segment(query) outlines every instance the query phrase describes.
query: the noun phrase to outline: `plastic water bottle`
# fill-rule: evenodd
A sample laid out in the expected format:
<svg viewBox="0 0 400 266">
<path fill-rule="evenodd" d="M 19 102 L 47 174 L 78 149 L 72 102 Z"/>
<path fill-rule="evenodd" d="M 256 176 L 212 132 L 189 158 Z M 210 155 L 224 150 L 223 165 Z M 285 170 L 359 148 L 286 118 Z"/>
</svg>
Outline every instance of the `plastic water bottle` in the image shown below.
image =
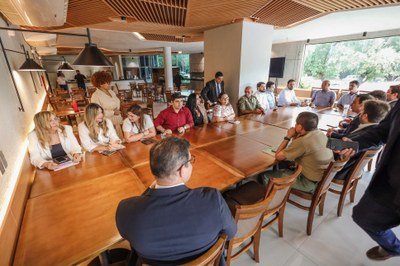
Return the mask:
<svg viewBox="0 0 400 266">
<path fill-rule="evenodd" d="M 344 105 L 344 107 L 342 115 L 343 117 L 347 117 L 348 115 L 348 113 L 350 105 L 349 104 L 345 104 L 347 105 Z"/>
</svg>

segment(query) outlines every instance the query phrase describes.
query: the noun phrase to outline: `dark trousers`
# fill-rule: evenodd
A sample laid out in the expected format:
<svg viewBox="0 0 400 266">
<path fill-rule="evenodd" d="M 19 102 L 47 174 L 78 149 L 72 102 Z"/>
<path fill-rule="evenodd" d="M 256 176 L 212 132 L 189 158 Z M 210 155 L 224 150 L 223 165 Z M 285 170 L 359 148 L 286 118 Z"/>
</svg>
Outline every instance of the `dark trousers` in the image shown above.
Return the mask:
<svg viewBox="0 0 400 266">
<path fill-rule="evenodd" d="M 353 220 L 375 241 L 390 254 L 396 255 L 400 255 L 400 241 L 393 232 L 391 228 L 398 226 L 400 223 L 400 216 L 399 211 L 382 205 L 375 200 L 367 191 L 363 196 L 360 201 L 353 209 Z"/>
</svg>

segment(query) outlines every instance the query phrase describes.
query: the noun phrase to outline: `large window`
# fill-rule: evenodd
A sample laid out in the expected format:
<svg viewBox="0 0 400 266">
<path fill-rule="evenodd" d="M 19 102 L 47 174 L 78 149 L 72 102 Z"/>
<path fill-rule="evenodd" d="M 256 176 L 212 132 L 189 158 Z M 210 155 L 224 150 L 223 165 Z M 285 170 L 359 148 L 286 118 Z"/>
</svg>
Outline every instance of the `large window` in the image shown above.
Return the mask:
<svg viewBox="0 0 400 266">
<path fill-rule="evenodd" d="M 331 80 L 331 87 L 344 89 L 348 87 L 348 83 L 353 80 L 358 80 L 360 83 L 360 89 L 370 91 L 377 89 L 387 90 L 390 85 L 396 84 L 400 84 L 400 36 L 390 37 L 329 43 L 310 45 L 306 46 L 303 72 L 300 84 L 303 88 L 319 87 L 322 80 L 327 79 Z"/>
</svg>

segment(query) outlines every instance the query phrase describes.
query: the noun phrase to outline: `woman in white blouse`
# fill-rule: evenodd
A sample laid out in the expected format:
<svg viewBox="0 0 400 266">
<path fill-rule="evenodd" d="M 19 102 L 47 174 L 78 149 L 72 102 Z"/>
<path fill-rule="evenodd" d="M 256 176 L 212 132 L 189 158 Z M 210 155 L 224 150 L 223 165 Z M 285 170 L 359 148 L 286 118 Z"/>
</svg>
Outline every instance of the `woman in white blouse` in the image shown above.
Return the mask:
<svg viewBox="0 0 400 266">
<path fill-rule="evenodd" d="M 52 170 L 56 169 L 58 164 L 53 161 L 54 158 L 63 156 L 67 156 L 75 162 L 79 162 L 81 159 L 81 147 L 75 137 L 71 126 L 60 124 L 58 118 L 54 113 L 47 111 L 38 112 L 34 117 L 34 121 L 35 127 L 33 131 L 28 134 L 29 146 L 30 160 L 33 165 L 41 169 L 46 168 Z"/>
<path fill-rule="evenodd" d="M 78 125 L 79 136 L 84 149 L 90 152 L 97 151 L 99 152 L 116 150 L 122 148 L 121 141 L 117 135 L 112 122 L 108 119 L 104 118 L 104 112 L 103 108 L 99 104 L 91 103 L 85 108 L 84 121 Z"/>
<path fill-rule="evenodd" d="M 122 129 L 121 131 L 122 117 L 120 111 L 120 99 L 116 96 L 115 92 L 110 89 L 110 85 L 112 78 L 110 74 L 104 71 L 98 71 L 92 75 L 91 79 L 91 83 L 97 88 L 93 94 L 91 98 L 91 103 L 96 103 L 100 105 L 104 110 L 104 115 L 106 119 L 110 119 L 116 129 L 117 133 L 120 138 L 123 138 Z"/>
<path fill-rule="evenodd" d="M 131 105 L 127 111 L 127 117 L 123 123 L 123 127 L 124 137 L 127 142 L 134 142 L 143 139 L 150 138 L 156 135 L 156 131 L 152 120 L 150 116 L 146 114 L 144 114 L 142 109 L 139 105 L 135 104 Z"/>
<path fill-rule="evenodd" d="M 213 122 L 218 122 L 234 120 L 235 118 L 235 113 L 232 106 L 229 102 L 229 96 L 225 93 L 221 93 L 218 98 L 219 103 L 218 104 L 214 106 L 213 117 Z"/>
</svg>

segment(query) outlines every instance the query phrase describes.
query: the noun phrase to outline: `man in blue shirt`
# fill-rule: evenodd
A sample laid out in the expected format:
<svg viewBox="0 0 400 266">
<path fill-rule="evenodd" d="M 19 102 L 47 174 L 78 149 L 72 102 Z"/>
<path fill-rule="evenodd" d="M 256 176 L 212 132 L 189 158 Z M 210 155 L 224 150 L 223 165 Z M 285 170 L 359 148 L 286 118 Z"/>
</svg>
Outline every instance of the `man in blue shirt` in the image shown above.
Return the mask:
<svg viewBox="0 0 400 266">
<path fill-rule="evenodd" d="M 332 91 L 329 89 L 330 85 L 330 81 L 328 80 L 324 80 L 321 85 L 321 90 L 315 91 L 313 95 L 312 96 L 312 103 L 317 107 L 323 107 L 321 108 L 328 107 L 332 107 L 336 99 L 336 93 Z"/>
<path fill-rule="evenodd" d="M 349 93 L 342 96 L 341 97 L 337 103 L 337 107 L 341 110 L 343 110 L 345 105 L 351 105 L 358 94 L 358 92 L 359 82 L 356 80 L 354 80 L 349 83 Z"/>
</svg>

